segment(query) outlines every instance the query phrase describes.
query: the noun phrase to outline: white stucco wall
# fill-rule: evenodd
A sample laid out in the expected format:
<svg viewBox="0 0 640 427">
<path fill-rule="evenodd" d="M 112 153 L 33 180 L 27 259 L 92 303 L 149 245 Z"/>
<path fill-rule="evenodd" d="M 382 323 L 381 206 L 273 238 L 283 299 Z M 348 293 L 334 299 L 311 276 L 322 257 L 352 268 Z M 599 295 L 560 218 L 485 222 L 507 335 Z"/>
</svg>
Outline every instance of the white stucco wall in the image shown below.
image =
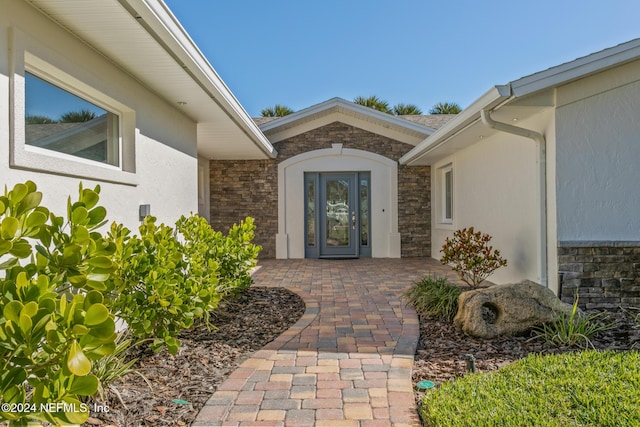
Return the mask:
<svg viewBox="0 0 640 427">
<path fill-rule="evenodd" d="M 432 257 L 440 258 L 440 250 L 446 237 L 451 237 L 455 230 L 471 226 L 494 237 L 490 243 L 508 260 L 508 266 L 498 270 L 488 279 L 496 283 L 518 282 L 524 279 L 539 280 L 538 256 L 539 228 L 538 185 L 535 143 L 529 139 L 503 133 L 497 133 L 437 163 L 432 166 Z M 440 220 L 442 207 L 440 167 L 452 164 L 454 188 L 453 224 L 442 224 Z M 521 123 L 524 128 L 528 123 Z"/>
<path fill-rule="evenodd" d="M 606 240 L 640 241 L 640 60 L 613 70 L 579 81 L 558 89 L 557 128 L 557 172 L 558 240 L 563 241 Z"/>
<path fill-rule="evenodd" d="M 371 172 L 371 221 L 372 257 L 400 257 L 400 235 L 398 231 L 397 194 L 397 163 L 391 159 L 372 153 L 360 150 L 342 148 L 342 144 L 333 144 L 333 148 L 311 151 L 295 156 L 280 163 L 278 167 L 278 233 L 276 237 L 276 258 L 305 258 L 304 235 L 305 225 L 304 205 L 304 172 Z"/>
<path fill-rule="evenodd" d="M 32 8 L 25 2 L 0 0 L 1 11 L 0 20 L 0 184 L 10 187 L 18 182 L 33 180 L 44 194 L 43 203 L 61 216 L 65 213 L 67 195 L 75 197 L 80 180 L 86 188 L 101 185 L 101 204 L 107 208 L 109 218 L 134 229 L 138 226 L 138 205 L 151 204 L 151 213 L 164 223 L 173 223 L 182 213 L 198 212 L 196 124 L 175 108 L 149 91 L 132 77 Z M 66 159 L 46 154 L 39 156 L 30 167 L 10 167 L 11 146 L 15 148 L 24 134 L 21 124 L 24 116 L 23 83 L 25 56 L 35 58 L 66 74 L 124 107 L 132 125 L 125 133 L 131 149 L 124 162 L 129 172 L 123 172 L 108 166 L 67 156 Z M 41 171 L 56 167 L 58 171 L 54 174 Z M 13 108 L 8 100 L 13 100 L 20 108 Z M 94 179 L 102 174 L 112 179 Z M 71 176 L 78 171 L 83 171 L 80 176 Z M 69 165 L 68 170 L 59 165 Z"/>
</svg>

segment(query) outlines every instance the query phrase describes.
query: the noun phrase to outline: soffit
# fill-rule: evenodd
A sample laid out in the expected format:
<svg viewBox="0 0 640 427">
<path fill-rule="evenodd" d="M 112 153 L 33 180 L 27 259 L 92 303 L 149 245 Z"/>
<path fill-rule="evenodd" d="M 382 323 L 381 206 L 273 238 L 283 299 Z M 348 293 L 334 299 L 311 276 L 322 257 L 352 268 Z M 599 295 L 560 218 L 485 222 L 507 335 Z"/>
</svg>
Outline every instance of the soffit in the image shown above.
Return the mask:
<svg viewBox="0 0 640 427">
<path fill-rule="evenodd" d="M 555 106 L 555 90 L 551 89 L 521 98 L 511 98 L 507 87 L 498 86 L 490 90 L 452 120 L 447 123 L 430 137 L 426 139 L 415 148 L 400 159 L 401 164 L 422 165 L 430 165 L 457 152 L 491 137 L 499 132 L 484 125 L 480 119 L 480 112 L 483 108 L 492 110 L 492 118 L 496 121 L 523 127 L 542 132 L 545 124 L 536 118 L 544 117 L 544 112 Z"/>
<path fill-rule="evenodd" d="M 479 112 L 464 129 L 450 136 L 446 142 L 431 150 L 427 151 L 416 160 L 410 163 L 413 165 L 431 165 L 462 150 L 467 148 L 474 144 L 488 140 L 500 132 L 486 126 L 481 122 Z M 546 124 L 545 121 L 547 117 L 544 113 L 553 107 L 550 105 L 519 105 L 516 103 L 504 105 L 499 109 L 492 111 L 491 118 L 495 121 L 538 131 L 543 132 Z M 513 138 L 523 138 L 514 135 Z M 425 142 L 429 142 L 428 138 Z"/>
</svg>

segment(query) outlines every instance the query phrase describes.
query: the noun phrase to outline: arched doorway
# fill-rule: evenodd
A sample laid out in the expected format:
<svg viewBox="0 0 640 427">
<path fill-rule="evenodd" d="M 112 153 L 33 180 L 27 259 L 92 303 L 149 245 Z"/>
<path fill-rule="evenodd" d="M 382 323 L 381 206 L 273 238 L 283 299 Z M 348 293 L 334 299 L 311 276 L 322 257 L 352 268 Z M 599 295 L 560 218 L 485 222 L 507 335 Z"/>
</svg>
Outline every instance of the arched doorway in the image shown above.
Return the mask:
<svg viewBox="0 0 640 427">
<path fill-rule="evenodd" d="M 343 149 L 342 144 L 333 144 L 332 148 L 316 150 L 300 154 L 284 161 L 278 165 L 278 232 L 276 236 L 276 258 L 327 257 L 400 257 L 400 236 L 398 232 L 397 193 L 397 163 L 389 158 L 363 150 Z"/>
</svg>

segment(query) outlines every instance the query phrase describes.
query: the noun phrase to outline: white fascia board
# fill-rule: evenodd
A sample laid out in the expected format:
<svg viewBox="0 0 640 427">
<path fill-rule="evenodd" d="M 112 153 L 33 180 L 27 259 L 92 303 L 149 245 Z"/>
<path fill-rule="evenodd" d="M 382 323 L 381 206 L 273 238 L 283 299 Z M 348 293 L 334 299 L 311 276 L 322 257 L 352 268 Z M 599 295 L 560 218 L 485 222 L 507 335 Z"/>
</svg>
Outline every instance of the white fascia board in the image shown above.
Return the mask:
<svg viewBox="0 0 640 427">
<path fill-rule="evenodd" d="M 154 32 L 153 36 L 157 37 L 168 53 L 176 59 L 184 69 L 189 71 L 196 81 L 220 107 L 262 151 L 272 158 L 277 157 L 277 152 L 226 85 L 167 6 L 160 0 L 118 0 L 129 10 L 133 9 Z"/>
<path fill-rule="evenodd" d="M 340 98 L 333 98 L 326 101 L 306 108 L 282 117 L 275 119 L 260 126 L 261 130 L 265 132 L 284 126 L 289 125 L 297 121 L 311 116 L 339 105 Z"/>
<path fill-rule="evenodd" d="M 548 69 L 528 76 L 523 77 L 510 83 L 514 96 L 521 97 L 532 93 L 562 85 L 586 76 L 600 72 L 612 67 L 618 66 L 630 61 L 640 58 L 640 39 L 636 39 L 630 41 Z"/>
<path fill-rule="evenodd" d="M 420 158 L 436 150 L 443 145 L 454 136 L 461 132 L 480 119 L 480 111 L 489 108 L 494 108 L 510 98 L 512 95 L 510 85 L 496 86 L 492 88 L 474 102 L 433 134 L 420 143 L 414 148 L 399 159 L 399 163 L 409 165 L 415 162 Z"/>
<path fill-rule="evenodd" d="M 338 97 L 336 97 L 326 101 L 266 123 L 260 126 L 261 130 L 265 132 L 289 125 L 295 124 L 295 122 L 329 110 L 333 108 L 349 110 L 378 121 L 384 122 L 397 127 L 410 130 L 427 135 L 434 133 L 435 129 L 406 120 L 387 113 L 381 112 L 374 109 L 351 102 Z"/>
<path fill-rule="evenodd" d="M 420 133 L 433 134 L 436 130 L 427 126 L 426 126 L 400 118 L 394 115 L 386 113 L 349 101 L 342 100 L 342 107 L 384 122 L 387 122 L 396 126 L 412 130 Z"/>
</svg>

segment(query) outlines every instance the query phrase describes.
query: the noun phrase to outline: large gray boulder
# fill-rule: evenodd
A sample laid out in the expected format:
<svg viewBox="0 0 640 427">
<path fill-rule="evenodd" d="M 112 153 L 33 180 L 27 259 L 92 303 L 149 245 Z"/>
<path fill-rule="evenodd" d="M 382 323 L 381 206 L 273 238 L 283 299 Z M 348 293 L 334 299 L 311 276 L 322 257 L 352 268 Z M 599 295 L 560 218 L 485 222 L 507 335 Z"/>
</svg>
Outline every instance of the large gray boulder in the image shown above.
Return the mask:
<svg viewBox="0 0 640 427">
<path fill-rule="evenodd" d="M 463 292 L 460 296 L 458 302 L 459 308 L 453 322 L 466 334 L 476 337 L 488 339 L 503 335 L 517 335 L 527 331 L 536 325 L 552 321 L 561 313 L 569 314 L 573 306 L 561 302 L 550 289 L 530 281 L 525 281 L 520 283 L 499 285 Z"/>
</svg>

